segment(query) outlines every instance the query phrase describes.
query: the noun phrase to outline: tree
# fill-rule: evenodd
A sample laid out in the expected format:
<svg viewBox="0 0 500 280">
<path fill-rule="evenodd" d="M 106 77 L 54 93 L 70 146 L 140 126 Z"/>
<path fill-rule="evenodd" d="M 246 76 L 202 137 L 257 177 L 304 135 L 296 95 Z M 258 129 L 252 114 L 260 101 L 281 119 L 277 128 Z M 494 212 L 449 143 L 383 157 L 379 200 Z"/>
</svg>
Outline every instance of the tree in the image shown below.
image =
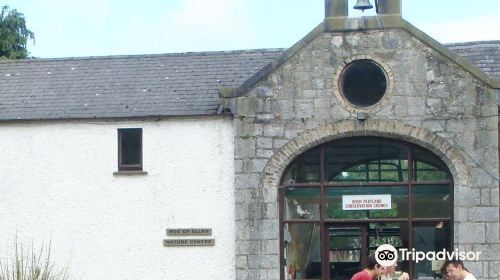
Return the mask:
<svg viewBox="0 0 500 280">
<path fill-rule="evenodd" d="M 15 9 L 10 9 L 9 6 L 3 6 L 1 10 L 0 19 L 0 59 L 19 59 L 28 58 L 27 43 L 30 39 L 34 40 L 34 33 L 27 29 L 24 16 Z"/>
</svg>

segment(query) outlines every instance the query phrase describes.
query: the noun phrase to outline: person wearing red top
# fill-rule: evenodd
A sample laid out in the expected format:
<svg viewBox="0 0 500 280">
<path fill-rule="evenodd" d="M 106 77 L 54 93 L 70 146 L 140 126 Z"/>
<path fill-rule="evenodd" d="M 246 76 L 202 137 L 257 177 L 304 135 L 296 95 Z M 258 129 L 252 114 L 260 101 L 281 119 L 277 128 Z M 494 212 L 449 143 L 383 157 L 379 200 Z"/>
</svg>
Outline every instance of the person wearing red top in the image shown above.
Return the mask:
<svg viewBox="0 0 500 280">
<path fill-rule="evenodd" d="M 357 273 L 352 276 L 351 280 L 371 280 L 375 277 L 382 275 L 384 271 L 382 266 L 379 264 L 377 262 L 374 255 L 370 255 L 367 260 L 367 266 L 361 271 Z"/>
</svg>

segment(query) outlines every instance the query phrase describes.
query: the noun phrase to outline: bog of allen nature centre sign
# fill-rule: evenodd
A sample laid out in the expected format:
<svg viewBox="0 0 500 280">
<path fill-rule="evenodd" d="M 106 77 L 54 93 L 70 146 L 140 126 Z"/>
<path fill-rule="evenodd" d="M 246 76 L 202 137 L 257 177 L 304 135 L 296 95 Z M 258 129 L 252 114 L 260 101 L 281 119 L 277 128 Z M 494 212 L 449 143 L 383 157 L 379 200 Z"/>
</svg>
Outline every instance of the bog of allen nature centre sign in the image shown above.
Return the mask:
<svg viewBox="0 0 500 280">
<path fill-rule="evenodd" d="M 215 246 L 215 239 L 201 239 L 197 238 L 189 239 L 180 239 L 174 238 L 176 239 L 166 239 L 162 242 L 165 247 L 183 246 Z M 212 228 L 173 228 L 171 229 L 167 229 L 167 236 L 208 236 L 212 235 Z"/>
</svg>

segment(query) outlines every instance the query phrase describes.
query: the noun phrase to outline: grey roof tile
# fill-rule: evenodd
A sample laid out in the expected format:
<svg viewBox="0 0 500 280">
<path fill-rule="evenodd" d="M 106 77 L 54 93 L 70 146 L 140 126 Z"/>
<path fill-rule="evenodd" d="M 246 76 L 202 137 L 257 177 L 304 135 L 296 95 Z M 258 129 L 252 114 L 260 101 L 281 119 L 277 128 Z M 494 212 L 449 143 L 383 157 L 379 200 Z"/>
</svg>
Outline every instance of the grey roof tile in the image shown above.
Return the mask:
<svg viewBox="0 0 500 280">
<path fill-rule="evenodd" d="M 237 87 L 261 68 L 273 60 L 282 53 L 284 49 L 261 49 L 234 51 L 166 54 L 158 55 L 123 56 L 52 59 L 32 59 L 0 62 L 0 120 L 37 119 L 94 118 L 112 118 L 119 117 L 195 115 L 216 114 L 219 103 L 218 89 L 223 86 L 230 87 Z"/>
<path fill-rule="evenodd" d="M 492 77 L 500 77 L 500 39 L 495 41 L 488 41 L 470 42 L 447 44 L 445 46 L 460 55 L 487 74 Z"/>
</svg>

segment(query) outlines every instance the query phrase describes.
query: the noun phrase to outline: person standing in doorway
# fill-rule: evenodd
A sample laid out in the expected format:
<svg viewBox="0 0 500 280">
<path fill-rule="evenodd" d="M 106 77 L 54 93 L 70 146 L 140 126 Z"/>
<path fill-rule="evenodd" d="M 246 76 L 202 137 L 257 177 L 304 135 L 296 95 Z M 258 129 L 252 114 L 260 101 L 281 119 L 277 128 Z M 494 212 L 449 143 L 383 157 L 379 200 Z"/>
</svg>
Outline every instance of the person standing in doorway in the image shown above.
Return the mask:
<svg viewBox="0 0 500 280">
<path fill-rule="evenodd" d="M 464 266 L 463 262 L 460 260 L 446 260 L 443 266 L 445 267 L 447 276 L 453 280 L 477 280 Z"/>
<path fill-rule="evenodd" d="M 383 267 L 377 262 L 375 257 L 374 255 L 370 255 L 367 260 L 367 266 L 361 271 L 357 273 L 352 276 L 351 280 L 373 280 L 371 279 L 381 276 L 384 271 Z"/>
</svg>

